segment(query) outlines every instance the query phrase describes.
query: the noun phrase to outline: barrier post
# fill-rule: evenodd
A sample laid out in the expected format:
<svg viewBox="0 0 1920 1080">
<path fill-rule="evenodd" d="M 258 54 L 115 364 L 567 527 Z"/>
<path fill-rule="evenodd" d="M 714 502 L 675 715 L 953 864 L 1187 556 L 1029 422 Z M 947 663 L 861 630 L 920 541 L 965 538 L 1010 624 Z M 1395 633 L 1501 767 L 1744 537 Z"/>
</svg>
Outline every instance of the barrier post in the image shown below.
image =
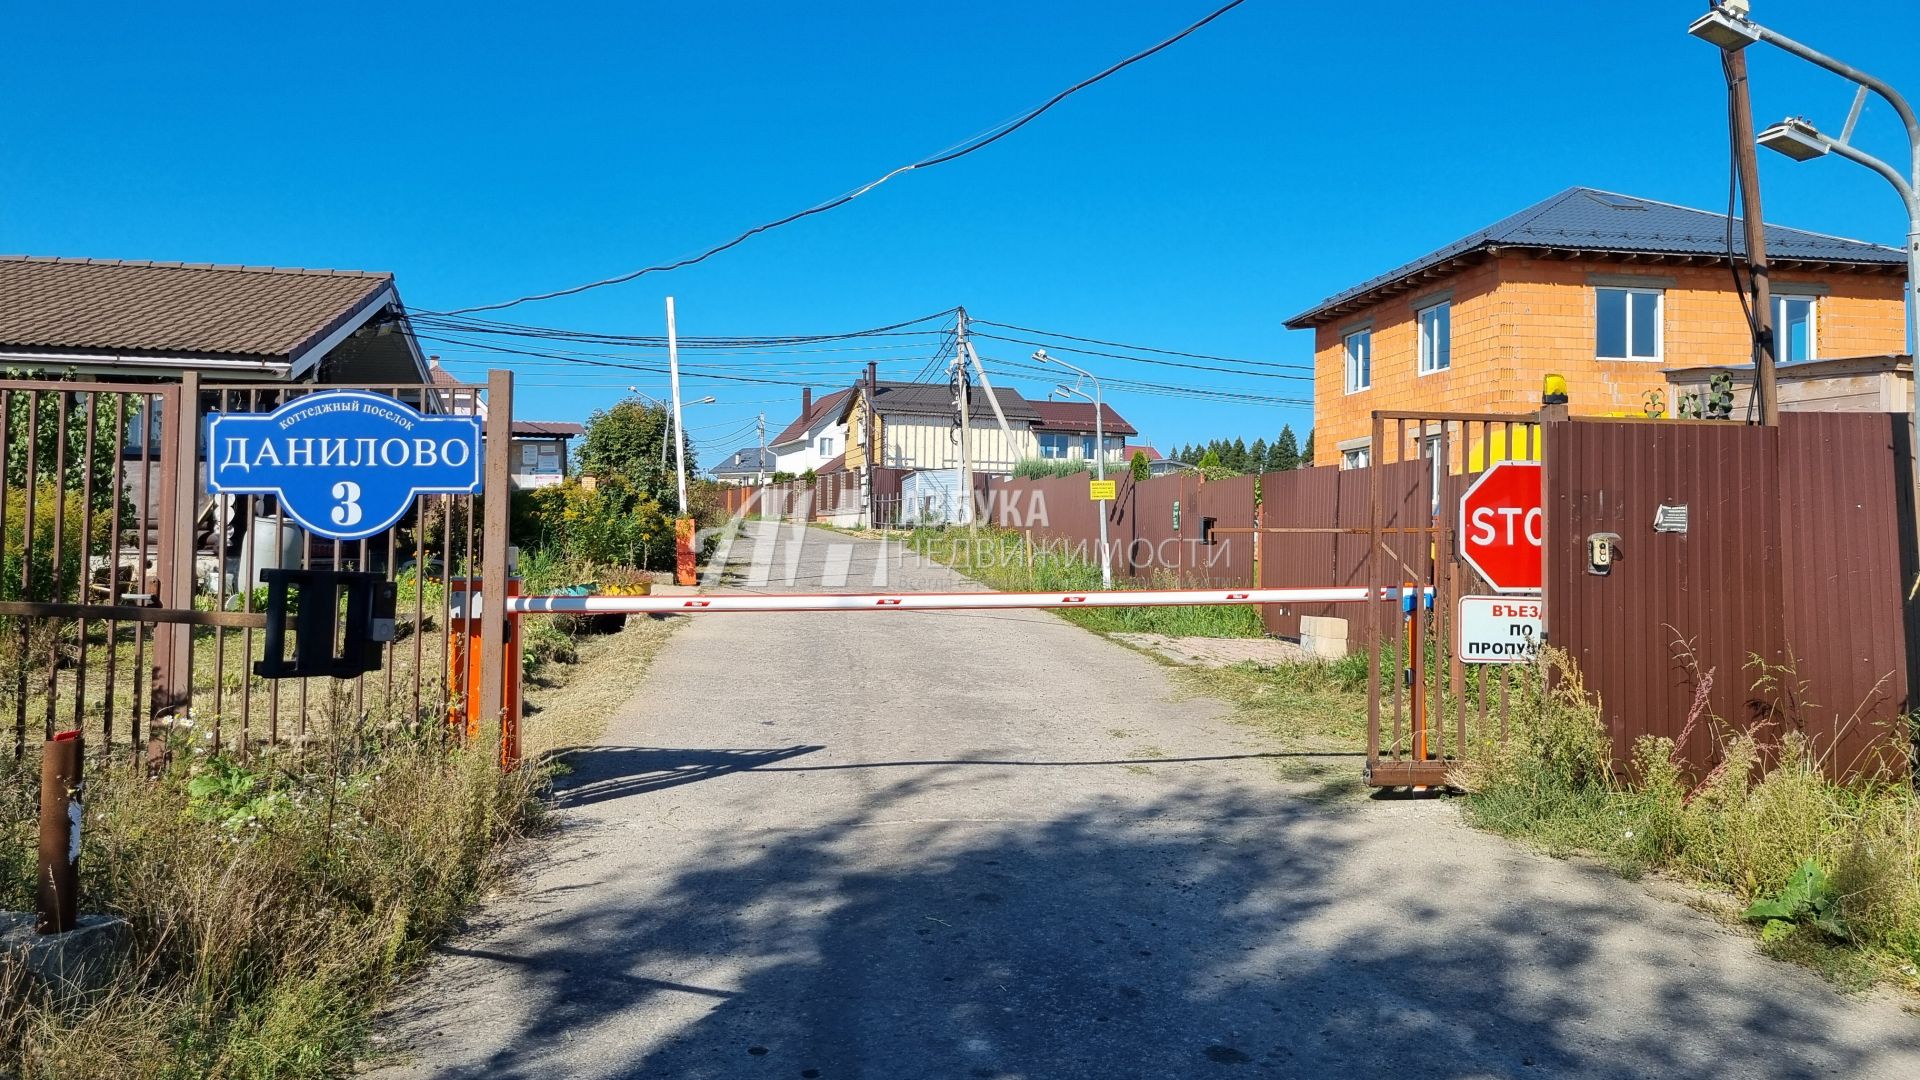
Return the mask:
<svg viewBox="0 0 1920 1080">
<path fill-rule="evenodd" d="M 448 724 L 470 746 L 482 735 L 484 711 L 480 706 L 488 650 L 484 648 L 485 619 L 474 617 L 472 605 L 484 594 L 477 582 L 470 579 L 450 579 L 448 585 L 456 628 L 449 637 L 448 680 L 456 695 Z M 509 608 L 504 619 L 502 662 L 502 691 L 500 760 L 503 767 L 511 769 L 521 761 L 522 665 L 521 615 Z M 516 578 L 510 578 L 504 594 L 510 600 L 521 595 L 521 582 Z"/>
<path fill-rule="evenodd" d="M 697 584 L 697 553 L 695 549 L 695 519 L 687 517 L 675 518 L 676 570 L 675 580 L 677 585 L 689 586 Z"/>
<path fill-rule="evenodd" d="M 64 933 L 77 926 L 78 865 L 81 839 L 84 740 L 80 731 L 63 731 L 44 743 L 42 756 L 36 900 L 36 928 L 40 934 Z"/>
</svg>

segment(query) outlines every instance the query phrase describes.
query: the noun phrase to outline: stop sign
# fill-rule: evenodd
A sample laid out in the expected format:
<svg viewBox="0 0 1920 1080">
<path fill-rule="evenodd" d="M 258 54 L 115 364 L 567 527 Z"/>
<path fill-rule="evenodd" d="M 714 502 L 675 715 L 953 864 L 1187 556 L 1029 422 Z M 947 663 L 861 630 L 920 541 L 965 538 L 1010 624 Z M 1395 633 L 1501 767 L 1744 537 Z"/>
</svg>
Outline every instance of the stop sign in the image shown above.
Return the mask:
<svg viewBox="0 0 1920 1080">
<path fill-rule="evenodd" d="M 1498 462 L 1473 481 L 1461 498 L 1458 546 L 1459 555 L 1499 593 L 1540 592 L 1542 585 L 1543 526 L 1541 466 L 1536 462 Z"/>
</svg>

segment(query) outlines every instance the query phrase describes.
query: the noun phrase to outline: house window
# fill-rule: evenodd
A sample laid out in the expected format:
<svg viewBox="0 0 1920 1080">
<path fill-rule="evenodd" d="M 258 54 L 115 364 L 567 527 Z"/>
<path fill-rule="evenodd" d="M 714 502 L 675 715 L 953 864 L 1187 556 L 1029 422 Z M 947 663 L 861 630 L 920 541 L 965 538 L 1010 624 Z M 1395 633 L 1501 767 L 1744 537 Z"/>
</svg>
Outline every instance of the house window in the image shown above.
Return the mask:
<svg viewBox="0 0 1920 1080">
<path fill-rule="evenodd" d="M 1354 469 L 1368 467 L 1370 463 L 1370 446 L 1360 446 L 1346 449 L 1342 451 L 1342 469 Z"/>
<path fill-rule="evenodd" d="M 830 457 L 835 453 L 835 442 L 833 438 L 829 436 L 821 436 L 818 441 L 817 446 L 819 454 Z"/>
<path fill-rule="evenodd" d="M 1081 436 L 1081 456 L 1084 460 L 1091 461 L 1095 459 L 1095 443 L 1093 435 Z"/>
<path fill-rule="evenodd" d="M 1449 369 L 1451 361 L 1450 320 L 1450 302 L 1442 302 L 1416 312 L 1419 331 L 1419 373 L 1423 375 Z"/>
<path fill-rule="evenodd" d="M 1371 330 L 1360 330 L 1345 336 L 1345 388 L 1347 393 L 1352 393 L 1370 388 L 1371 382 Z"/>
<path fill-rule="evenodd" d="M 1816 300 L 1812 296 L 1775 293 L 1773 319 L 1777 360 L 1783 363 L 1807 361 L 1816 359 Z"/>
<path fill-rule="evenodd" d="M 1653 289 L 1627 288 L 1596 288 L 1596 357 L 1603 360 L 1659 361 L 1662 355 L 1662 291 Z"/>
<path fill-rule="evenodd" d="M 1038 436 L 1040 454 L 1043 459 L 1066 459 L 1069 455 L 1069 445 L 1070 437 L 1064 434 L 1052 433 L 1044 433 Z"/>
</svg>

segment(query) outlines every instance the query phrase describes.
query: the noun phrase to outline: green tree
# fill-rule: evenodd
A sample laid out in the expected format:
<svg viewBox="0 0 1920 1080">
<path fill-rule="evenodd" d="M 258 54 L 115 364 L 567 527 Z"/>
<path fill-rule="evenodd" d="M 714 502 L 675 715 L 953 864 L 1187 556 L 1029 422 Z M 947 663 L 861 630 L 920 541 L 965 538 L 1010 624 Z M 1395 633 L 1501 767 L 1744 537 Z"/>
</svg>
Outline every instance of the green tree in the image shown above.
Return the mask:
<svg viewBox="0 0 1920 1080">
<path fill-rule="evenodd" d="M 1280 435 L 1269 450 L 1267 458 L 1267 468 L 1271 471 L 1284 471 L 1296 469 L 1302 466 L 1301 456 L 1295 434 L 1289 425 L 1283 425 Z"/>
<path fill-rule="evenodd" d="M 1314 463 L 1314 434 L 1311 428 L 1301 451 L 1300 467 L 1311 467 Z"/>
<path fill-rule="evenodd" d="M 602 477 L 623 476 L 636 493 L 665 506 L 678 501 L 670 412 L 662 406 L 649 404 L 638 398 L 630 398 L 590 415 L 578 458 L 579 472 Z M 687 446 L 685 470 L 690 477 L 697 467 L 693 446 Z"/>
<path fill-rule="evenodd" d="M 1247 449 L 1247 471 L 1252 472 L 1264 471 L 1269 453 L 1268 447 L 1264 439 L 1258 438 Z"/>
<path fill-rule="evenodd" d="M 1238 471 L 1245 472 L 1248 468 L 1249 456 L 1247 447 L 1243 439 L 1236 437 L 1229 446 L 1227 453 L 1223 455 L 1223 459 L 1228 466 Z"/>
<path fill-rule="evenodd" d="M 1196 464 L 1202 469 L 1218 469 L 1224 467 L 1220 454 L 1214 449 L 1208 448 Z"/>
<path fill-rule="evenodd" d="M 1132 479 L 1137 482 L 1149 479 L 1151 475 L 1151 463 L 1143 451 L 1136 450 L 1131 457 L 1129 466 Z"/>
</svg>

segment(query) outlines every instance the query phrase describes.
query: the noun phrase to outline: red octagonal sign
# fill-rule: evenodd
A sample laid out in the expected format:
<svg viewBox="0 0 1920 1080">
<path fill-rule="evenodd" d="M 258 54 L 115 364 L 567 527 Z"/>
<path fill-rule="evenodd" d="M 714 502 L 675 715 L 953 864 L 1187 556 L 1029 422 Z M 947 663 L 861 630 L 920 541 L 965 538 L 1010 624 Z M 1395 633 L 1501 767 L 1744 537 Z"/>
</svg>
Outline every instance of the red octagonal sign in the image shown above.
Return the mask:
<svg viewBox="0 0 1920 1080">
<path fill-rule="evenodd" d="M 1542 585 L 1544 516 L 1542 506 L 1541 467 L 1537 462 L 1498 462 L 1473 481 L 1461 498 L 1458 543 L 1459 555 L 1499 593 L 1540 592 Z"/>
</svg>

